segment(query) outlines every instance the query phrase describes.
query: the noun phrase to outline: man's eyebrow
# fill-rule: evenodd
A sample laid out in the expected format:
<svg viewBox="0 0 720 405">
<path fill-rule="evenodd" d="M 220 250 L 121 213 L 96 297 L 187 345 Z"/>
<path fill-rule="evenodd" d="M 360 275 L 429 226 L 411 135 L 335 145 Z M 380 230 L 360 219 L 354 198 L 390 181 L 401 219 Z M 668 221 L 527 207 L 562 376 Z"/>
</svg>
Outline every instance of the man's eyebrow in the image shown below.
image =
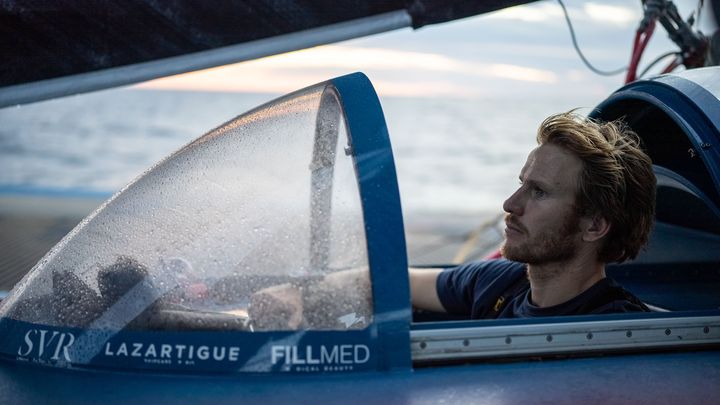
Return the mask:
<svg viewBox="0 0 720 405">
<path fill-rule="evenodd" d="M 542 189 L 547 190 L 553 190 L 552 184 L 538 179 L 525 179 L 523 178 L 526 172 L 526 167 L 523 168 L 518 176 L 520 183 L 528 183 L 533 186 L 536 186 Z"/>
<path fill-rule="evenodd" d="M 545 190 L 549 190 L 553 189 L 552 184 L 550 183 L 545 182 L 541 180 L 535 179 L 527 179 L 523 181 L 521 177 L 521 181 L 532 186 L 536 186 L 540 188 Z"/>
</svg>

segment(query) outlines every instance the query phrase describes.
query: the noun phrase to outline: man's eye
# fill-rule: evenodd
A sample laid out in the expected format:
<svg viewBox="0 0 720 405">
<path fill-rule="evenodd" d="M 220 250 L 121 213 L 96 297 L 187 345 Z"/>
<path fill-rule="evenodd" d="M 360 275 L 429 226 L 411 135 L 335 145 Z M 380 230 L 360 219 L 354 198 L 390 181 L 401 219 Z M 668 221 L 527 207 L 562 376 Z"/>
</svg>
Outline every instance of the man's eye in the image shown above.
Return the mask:
<svg viewBox="0 0 720 405">
<path fill-rule="evenodd" d="M 536 187 L 532 189 L 532 193 L 534 197 L 544 197 L 546 193 L 545 192 L 545 191 L 539 188 Z"/>
</svg>

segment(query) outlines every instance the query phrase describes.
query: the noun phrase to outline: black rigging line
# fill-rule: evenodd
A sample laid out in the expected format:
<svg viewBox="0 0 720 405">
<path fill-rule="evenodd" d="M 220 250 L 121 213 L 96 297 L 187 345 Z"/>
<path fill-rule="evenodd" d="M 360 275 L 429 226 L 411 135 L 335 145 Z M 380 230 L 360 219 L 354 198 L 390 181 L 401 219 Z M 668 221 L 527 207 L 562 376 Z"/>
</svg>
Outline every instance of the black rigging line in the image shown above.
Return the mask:
<svg viewBox="0 0 720 405">
<path fill-rule="evenodd" d="M 627 70 L 627 67 L 623 67 L 615 70 L 607 71 L 603 71 L 596 68 L 586 59 L 579 47 L 577 41 L 573 26 L 570 19 L 566 8 L 562 0 L 557 0 L 562 9 L 569 28 L 573 44 L 573 45 L 579 56 L 586 66 L 595 73 L 600 75 L 607 76 L 611 76 L 619 74 Z"/>
<path fill-rule="evenodd" d="M 639 79 L 643 77 L 651 68 L 659 62 L 667 57 L 672 55 L 679 56 L 682 54 L 681 52 L 673 51 L 662 54 L 662 55 L 659 56 L 650 63 L 637 77 Z"/>
<path fill-rule="evenodd" d="M 704 3 L 704 0 L 699 0 L 698 4 L 697 11 L 693 17 L 693 20 L 699 23 Z M 692 26 L 692 22 L 690 25 Z"/>
</svg>

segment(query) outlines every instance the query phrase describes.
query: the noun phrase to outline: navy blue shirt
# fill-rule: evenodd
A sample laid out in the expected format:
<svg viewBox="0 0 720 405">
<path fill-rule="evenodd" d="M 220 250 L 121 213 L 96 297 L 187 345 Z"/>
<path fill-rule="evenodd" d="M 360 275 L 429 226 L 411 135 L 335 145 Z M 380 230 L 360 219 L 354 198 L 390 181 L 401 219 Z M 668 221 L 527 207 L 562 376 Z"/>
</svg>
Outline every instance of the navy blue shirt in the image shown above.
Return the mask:
<svg viewBox="0 0 720 405">
<path fill-rule="evenodd" d="M 530 287 L 527 277 L 526 264 L 501 259 L 468 263 L 439 273 L 436 287 L 441 303 L 448 313 L 468 316 L 472 319 L 497 318 L 511 318 L 614 313 L 648 311 L 647 307 L 638 299 L 610 278 L 604 278 L 577 296 L 563 303 L 549 307 L 538 307 L 532 303 Z M 505 296 L 502 302 L 498 304 L 498 298 Z M 498 311 L 492 311 L 497 305 Z M 507 291 L 513 292 L 508 296 Z"/>
</svg>

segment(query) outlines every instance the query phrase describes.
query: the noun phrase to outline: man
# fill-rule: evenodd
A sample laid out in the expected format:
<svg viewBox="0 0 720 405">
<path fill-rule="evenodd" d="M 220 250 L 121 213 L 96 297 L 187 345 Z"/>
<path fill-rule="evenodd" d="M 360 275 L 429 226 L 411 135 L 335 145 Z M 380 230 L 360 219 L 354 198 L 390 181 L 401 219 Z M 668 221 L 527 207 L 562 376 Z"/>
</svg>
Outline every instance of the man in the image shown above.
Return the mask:
<svg viewBox="0 0 720 405">
<path fill-rule="evenodd" d="M 641 150 L 637 136 L 620 122 L 598 123 L 571 113 L 553 115 L 542 123 L 537 134 L 538 147 L 531 151 L 520 173 L 520 187 L 502 204 L 506 214 L 505 242 L 501 249 L 503 259 L 470 263 L 451 269 L 410 269 L 412 304 L 420 309 L 464 315 L 474 319 L 570 315 L 641 311 L 649 311 L 643 303 L 605 275 L 605 264 L 635 258 L 648 239 L 654 218 L 656 182 L 649 157 Z"/>
</svg>

